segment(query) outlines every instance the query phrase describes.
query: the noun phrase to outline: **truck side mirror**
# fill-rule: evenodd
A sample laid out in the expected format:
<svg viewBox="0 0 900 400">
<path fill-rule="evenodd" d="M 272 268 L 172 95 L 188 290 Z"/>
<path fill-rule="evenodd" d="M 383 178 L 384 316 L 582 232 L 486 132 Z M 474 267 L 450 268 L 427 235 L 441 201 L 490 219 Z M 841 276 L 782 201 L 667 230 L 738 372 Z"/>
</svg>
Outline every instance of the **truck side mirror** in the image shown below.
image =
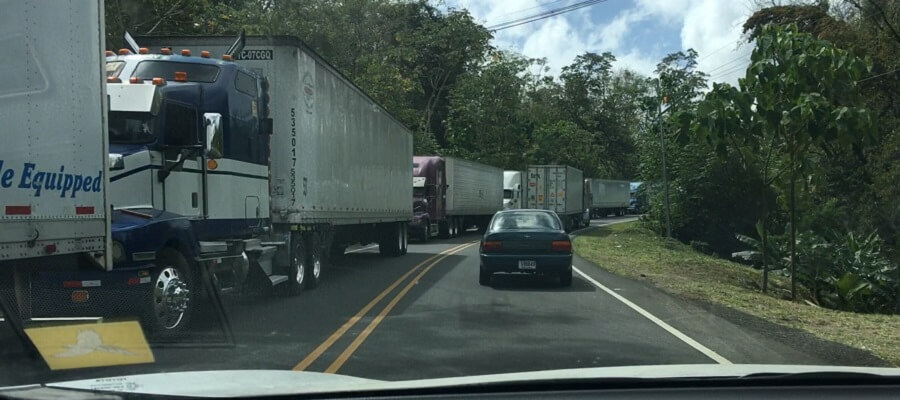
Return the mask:
<svg viewBox="0 0 900 400">
<path fill-rule="evenodd" d="M 273 133 L 273 119 L 271 118 L 264 118 L 260 119 L 260 134 L 263 135 L 272 135 Z"/>
<path fill-rule="evenodd" d="M 204 118 L 206 130 L 205 149 L 207 158 L 212 159 L 222 158 L 223 154 L 223 140 L 222 117 L 220 113 L 204 113 Z"/>
</svg>

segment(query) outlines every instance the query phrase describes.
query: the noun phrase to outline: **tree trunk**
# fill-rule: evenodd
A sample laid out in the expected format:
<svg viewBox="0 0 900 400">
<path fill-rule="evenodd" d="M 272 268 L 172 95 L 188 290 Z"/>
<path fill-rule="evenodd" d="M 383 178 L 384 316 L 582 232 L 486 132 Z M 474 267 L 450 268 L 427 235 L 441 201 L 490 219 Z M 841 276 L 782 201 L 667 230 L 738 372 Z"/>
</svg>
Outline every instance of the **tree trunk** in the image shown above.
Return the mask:
<svg viewBox="0 0 900 400">
<path fill-rule="evenodd" d="M 796 300 L 796 214 L 795 191 L 795 180 L 794 149 L 791 145 L 790 176 L 790 260 L 791 288 L 791 300 Z"/>
<path fill-rule="evenodd" d="M 763 267 L 762 284 L 762 292 L 767 294 L 768 278 L 768 240 L 766 216 L 765 210 L 763 214 L 762 229 L 761 237 L 763 246 L 762 253 Z"/>
</svg>

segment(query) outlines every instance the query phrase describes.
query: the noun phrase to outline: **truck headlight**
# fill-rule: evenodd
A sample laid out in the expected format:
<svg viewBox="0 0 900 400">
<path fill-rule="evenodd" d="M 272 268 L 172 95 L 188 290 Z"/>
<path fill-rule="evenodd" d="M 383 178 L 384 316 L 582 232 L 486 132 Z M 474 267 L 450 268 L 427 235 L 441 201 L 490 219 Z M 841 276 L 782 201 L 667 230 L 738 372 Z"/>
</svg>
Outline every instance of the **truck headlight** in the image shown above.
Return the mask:
<svg viewBox="0 0 900 400">
<path fill-rule="evenodd" d="M 117 263 L 125 261 L 125 252 L 124 247 L 121 243 L 117 241 L 112 241 L 112 249 L 113 263 Z"/>
</svg>

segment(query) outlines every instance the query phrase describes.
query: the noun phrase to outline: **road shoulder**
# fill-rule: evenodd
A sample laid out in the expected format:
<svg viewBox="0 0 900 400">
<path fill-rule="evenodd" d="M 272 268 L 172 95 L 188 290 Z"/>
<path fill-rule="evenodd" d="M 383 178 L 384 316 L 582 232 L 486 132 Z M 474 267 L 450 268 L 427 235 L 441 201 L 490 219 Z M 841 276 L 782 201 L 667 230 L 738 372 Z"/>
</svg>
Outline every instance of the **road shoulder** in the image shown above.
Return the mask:
<svg viewBox="0 0 900 400">
<path fill-rule="evenodd" d="M 643 278 L 633 279 L 615 274 L 580 256 L 575 256 L 575 265 L 590 276 L 700 343 L 718 353 L 734 363 L 759 363 L 873 366 L 892 366 L 889 362 L 883 360 L 868 352 L 846 345 L 822 339 L 804 331 L 768 321 L 733 308 L 668 292 Z"/>
</svg>

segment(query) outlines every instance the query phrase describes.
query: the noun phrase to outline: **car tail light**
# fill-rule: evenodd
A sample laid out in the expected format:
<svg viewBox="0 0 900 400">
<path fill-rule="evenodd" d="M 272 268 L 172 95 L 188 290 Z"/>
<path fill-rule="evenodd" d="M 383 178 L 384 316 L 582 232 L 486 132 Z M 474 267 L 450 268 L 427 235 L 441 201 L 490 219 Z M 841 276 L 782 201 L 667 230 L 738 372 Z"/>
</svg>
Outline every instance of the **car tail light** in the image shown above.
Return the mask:
<svg viewBox="0 0 900 400">
<path fill-rule="evenodd" d="M 481 251 L 486 253 L 489 252 L 494 252 L 499 251 L 502 247 L 502 242 L 498 241 L 483 241 L 481 247 Z"/>
<path fill-rule="evenodd" d="M 570 241 L 553 241 L 551 244 L 551 249 L 554 251 L 563 251 L 568 252 L 572 250 L 571 243 Z"/>
</svg>

